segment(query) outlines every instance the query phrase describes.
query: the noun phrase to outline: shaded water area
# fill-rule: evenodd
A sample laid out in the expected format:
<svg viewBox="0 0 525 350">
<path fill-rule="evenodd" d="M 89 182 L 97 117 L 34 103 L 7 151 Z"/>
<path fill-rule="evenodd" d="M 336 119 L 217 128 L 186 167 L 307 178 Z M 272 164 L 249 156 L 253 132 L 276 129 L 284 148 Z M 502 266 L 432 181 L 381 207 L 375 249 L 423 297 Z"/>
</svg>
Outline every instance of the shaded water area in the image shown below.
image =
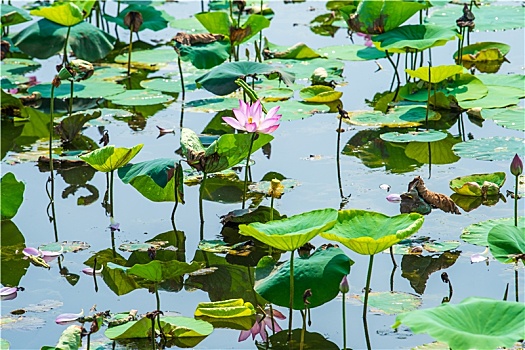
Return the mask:
<svg viewBox="0 0 525 350">
<path fill-rule="evenodd" d="M 2 221 L 1 285 L 25 287 L 15 299 L 2 301 L 2 318 L 23 318 L 24 324 L 2 325 L 1 338 L 8 340 L 12 349 L 33 349 L 55 344 L 66 327 L 53 322 L 59 314 L 110 310 L 112 314 L 136 309 L 140 315 L 157 308 L 156 290 L 146 283 L 124 295 L 118 295 L 119 287 L 106 275 L 93 277 L 82 273 L 87 261 L 97 256 L 119 263 L 147 262 L 147 254 L 120 250 L 122 244 L 143 242 L 157 238 L 177 248 L 165 253 L 174 259 L 185 262 L 197 261 L 216 269 L 208 274 L 187 275 L 157 284 L 160 308 L 164 313 L 193 317 L 198 303 L 238 298 L 257 304 L 260 299 L 253 290 L 257 261 L 268 253 L 268 247 L 256 241 L 256 250 L 247 256 L 207 252 L 198 248 L 201 240 L 222 240 L 231 245 L 250 239 L 239 234 L 236 228 L 221 223 L 221 217 L 241 207 L 244 168 L 235 168 L 237 180 L 209 178 L 203 203 L 204 225 L 199 218 L 199 183 L 184 184 L 184 204 L 179 204 L 172 224 L 173 202 L 152 202 L 114 175 L 113 219 L 107 214 L 107 176 L 86 165 L 55 169 L 55 222 L 50 222 L 47 191 L 50 166 L 23 160 L 30 151 L 47 151 L 48 139 L 35 137 L 23 125 L 2 119 L 2 175 L 10 171 L 25 184 L 24 200 L 14 219 Z M 525 300 L 523 265 L 503 264 L 488 254 L 488 262 L 471 263 L 472 253 L 483 253 L 485 247 L 470 244 L 460 239 L 463 228 L 484 220 L 514 217 L 514 200 L 505 196 L 507 190 L 514 191 L 514 178 L 509 171 L 511 159 L 488 161 L 456 156 L 451 147 L 463 141 L 499 136 L 524 139 L 523 131 L 504 128 L 488 119 L 482 122 L 468 117 L 466 113 L 448 116 L 444 113 L 436 128 L 446 133 L 448 141 L 432 148 L 430 144 L 392 143 L 381 140 L 379 135 L 395 129 L 342 124 L 338 156 L 338 112 L 325 112 L 281 122 L 270 144 L 252 155 L 251 178 L 256 183 L 272 171 L 297 182 L 293 189 L 274 201 L 275 209 L 282 215 L 290 216 L 321 208 L 371 210 L 391 216 L 400 214 L 400 204 L 386 201 L 386 195 L 405 192 L 415 176 L 421 176 L 431 191 L 452 195 L 448 182 L 456 177 L 477 173 L 506 172 L 507 180 L 500 190 L 504 198 L 466 210 L 460 205 L 461 216 L 433 209 L 415 236 L 423 236 L 439 242 L 458 241 L 459 245 L 448 251 L 425 252 L 421 255 L 393 255 L 398 266 L 394 268 L 388 252 L 375 255 L 371 285 L 371 292 L 397 291 L 416 295 L 421 309 L 439 306 L 450 291 L 441 274 L 446 272 L 453 287 L 452 304 L 473 296 L 502 300 L 507 287 L 509 300 Z M 100 106 L 130 110 L 134 115 L 122 118 L 106 117 L 81 131 L 87 143 L 96 144 L 106 129 L 112 145 L 127 147 L 145 144 L 132 163 L 161 158 L 180 159 L 180 125 L 201 134 L 216 114 L 197 112 L 187 106 L 193 101 L 217 96 L 203 89 L 186 92 L 186 107 L 181 114 L 181 94 L 174 102 L 150 106 L 124 107 L 99 99 Z M 309 23 L 318 16 L 331 13 L 324 2 L 310 1 L 294 3 L 270 0 L 269 5 L 275 14 L 263 34 L 270 42 L 286 47 L 302 42 L 314 49 L 336 45 L 353 45 L 345 28 L 338 28 L 332 36 L 315 34 Z M 344 68 L 336 86 L 343 94 L 340 100 L 345 111 L 371 110 L 367 101 L 390 88 L 394 71 L 388 61 L 383 58 L 376 61 L 340 61 Z M 364 292 L 369 258 L 338 244 L 354 262 L 348 277 L 350 290 L 346 295 L 347 348 L 367 348 L 362 318 L 363 303 L 358 299 Z M 393 330 L 396 315 L 387 315 L 371 308 L 368 313 L 367 330 L 372 349 L 409 348 L 434 341 L 428 334 L 413 334 L 404 324 Z M 343 348 L 341 313 L 342 294 L 327 303 L 312 310 L 305 349 Z M 524 33 L 522 29 L 471 33 L 470 42 L 504 42 L 512 47 L 497 74 L 524 74 Z M 198 349 L 254 349 L 279 348 L 276 342 L 268 346 L 260 338 L 238 341 L 241 329 L 217 328 L 194 347 Z M 24 260 L 20 250 L 26 247 L 36 247 L 56 241 L 86 242 L 89 248 L 66 253 L 49 262 L 50 270 L 35 266 Z M 130 341 L 111 341 L 103 335 L 104 328 L 91 335 L 91 349 L 151 349 L 150 340 Z M 201 11 L 201 1 L 183 1 L 155 4 L 177 20 L 187 18 Z M 45 60 L 35 59 L 42 67 L 25 75 L 35 75 L 40 82 L 51 83 L 62 57 L 54 56 Z M 133 43 L 137 48 L 166 43 L 180 30 L 168 28 L 158 32 L 140 31 L 140 40 L 148 44 Z M 432 49 L 432 66 L 451 65 L 458 44 L 456 40 Z M 177 60 L 155 71 L 142 70 L 133 74 L 134 85 L 146 78 L 178 76 Z M 12 316 L 9 312 L 43 302 L 56 306 L 44 312 L 30 311 L 21 316 Z M 246 207 L 270 206 L 270 198 L 251 194 Z M 80 99 L 73 102 L 75 111 L 97 107 L 97 100 Z M 300 333 L 303 321 L 299 312 L 294 311 L 293 330 Z M 241 60 L 247 47 L 253 62 L 254 51 L 251 43 L 240 46 Z M 294 87 L 294 98 L 300 100 L 298 89 L 310 84 L 307 79 L 299 79 L 300 88 Z M 311 242 L 316 247 L 331 242 L 317 235 Z M 118 27 L 119 39 L 126 41 L 130 32 Z M 289 260 L 290 252 L 273 253 L 281 261 Z M 56 99 L 59 112 L 66 113 L 66 102 Z M 42 99 L 41 110 L 49 113 L 49 99 Z M 108 14 L 115 15 L 117 4 L 107 3 Z M 175 131 L 161 137 L 157 126 Z M 363 37 L 353 34 L 355 44 L 364 45 Z M 194 345 L 175 341 L 172 348 Z M 523 216 L 525 203 L 521 200 L 517 211 Z M 274 307 L 288 317 L 287 307 Z M 277 320 L 283 329 L 287 329 L 287 320 Z M 420 23 L 417 14 L 407 23 Z M 10 28 L 12 34 L 28 24 Z M 114 25 L 110 23 L 109 32 L 114 35 Z M 13 1 L 13 5 L 22 6 L 25 2 Z M 327 111 L 325 104 L 319 110 Z"/>
</svg>

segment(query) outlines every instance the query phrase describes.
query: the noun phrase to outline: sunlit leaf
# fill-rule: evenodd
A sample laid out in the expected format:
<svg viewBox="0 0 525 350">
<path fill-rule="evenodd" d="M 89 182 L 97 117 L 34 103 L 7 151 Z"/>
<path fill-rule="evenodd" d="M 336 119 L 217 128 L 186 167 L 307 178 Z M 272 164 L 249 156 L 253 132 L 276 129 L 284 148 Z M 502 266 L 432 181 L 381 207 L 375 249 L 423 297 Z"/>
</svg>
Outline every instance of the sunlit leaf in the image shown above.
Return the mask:
<svg viewBox="0 0 525 350">
<path fill-rule="evenodd" d="M 166 280 L 171 279 L 196 271 L 202 267 L 200 263 L 194 262 L 190 264 L 175 260 L 166 262 L 162 261 L 154 260 L 146 264 L 136 264 L 131 267 L 125 267 L 111 262 L 107 263 L 107 269 L 119 269 L 124 271 L 129 275 L 134 275 L 145 279 L 152 282 L 160 282 Z"/>
<path fill-rule="evenodd" d="M 382 50 L 386 50 L 390 53 L 404 53 L 418 51 L 422 51 L 434 47 L 445 45 L 448 41 L 456 39 L 458 34 L 454 28 L 448 27 L 429 25 L 404 25 L 396 28 L 390 31 L 374 36 L 372 40 L 378 49 Z"/>
<path fill-rule="evenodd" d="M 381 139 L 385 141 L 402 143 L 407 142 L 421 142 L 423 143 L 439 141 L 444 139 L 447 137 L 447 133 L 442 132 L 434 130 L 424 130 L 422 131 L 417 131 L 405 133 L 395 132 L 391 132 L 385 133 L 380 135 Z"/>
<path fill-rule="evenodd" d="M 497 137 L 493 137 L 470 140 L 454 145 L 452 149 L 457 155 L 463 158 L 471 158 L 479 160 L 491 161 L 510 160 L 514 157 L 515 154 L 522 154 L 525 143 L 525 140 L 520 138 L 496 136 Z"/>
<path fill-rule="evenodd" d="M 347 61 L 360 61 L 381 59 L 386 57 L 385 53 L 373 47 L 369 47 L 362 45 L 342 45 L 338 46 L 330 46 L 321 48 L 317 50 L 323 57 L 342 60 Z"/>
<path fill-rule="evenodd" d="M 422 303 L 421 297 L 412 294 L 401 292 L 371 292 L 368 296 L 368 304 L 371 312 L 389 315 L 393 315 L 414 310 L 420 307 Z M 363 301 L 363 295 L 358 298 Z"/>
<path fill-rule="evenodd" d="M 462 73 L 464 68 L 462 66 L 454 65 L 440 65 L 442 66 L 428 67 L 421 67 L 415 70 L 408 69 L 404 70 L 412 77 L 417 78 L 424 81 L 433 83 L 433 84 L 441 82 L 448 78 L 456 75 Z"/>
<path fill-rule="evenodd" d="M 80 348 L 81 344 L 81 339 L 82 327 L 78 325 L 71 325 L 63 331 L 56 346 L 43 346 L 41 350 L 76 350 Z"/>
<path fill-rule="evenodd" d="M 482 109 L 481 114 L 482 118 L 487 119 L 493 120 L 496 124 L 507 128 L 521 131 L 525 131 L 525 118 L 522 117 L 525 115 L 525 110 L 522 108 L 517 107 L 517 108 L 488 109 Z M 490 86 L 489 88 L 489 94 L 490 92 Z"/>
<path fill-rule="evenodd" d="M 204 44 L 182 45 L 177 42 L 176 49 L 183 61 L 191 62 L 197 69 L 210 69 L 221 64 L 230 57 L 230 43 L 226 41 L 215 41 L 210 43 Z"/>
<path fill-rule="evenodd" d="M 473 61 L 477 62 L 494 61 L 502 61 L 504 57 L 510 50 L 510 46 L 506 44 L 502 43 L 494 42 L 481 42 L 466 46 L 462 48 L 462 61 Z M 453 56 L 454 59 L 457 59 L 459 53 L 456 51 Z"/>
<path fill-rule="evenodd" d="M 460 237 L 463 240 L 471 244 L 482 246 L 489 246 L 487 239 L 489 233 L 491 229 L 497 225 L 501 224 L 510 225 L 514 225 L 514 218 L 502 218 L 500 219 L 492 219 L 472 224 L 463 229 L 462 233 Z M 519 216 L 518 219 L 518 228 L 522 228 L 525 227 L 525 216 Z"/>
<path fill-rule="evenodd" d="M 450 181 L 449 186 L 456 193 L 469 196 L 490 196 L 498 194 L 501 186 L 505 183 L 506 175 L 504 172 L 495 172 L 497 173 L 480 174 L 476 174 L 458 177 Z"/>
<path fill-rule="evenodd" d="M 461 242 L 457 241 L 444 241 L 442 242 L 434 241 L 432 242 L 427 242 L 423 244 L 423 248 L 427 251 L 432 252 L 444 252 L 454 250 L 458 248 Z"/>
<path fill-rule="evenodd" d="M 491 228 L 488 234 L 487 241 L 488 242 L 490 251 L 495 258 L 504 263 L 509 263 L 516 262 L 523 258 L 525 251 L 525 227 L 518 227 L 504 224 L 500 224 Z"/>
<path fill-rule="evenodd" d="M 81 9 L 77 5 L 72 2 L 67 2 L 53 6 L 41 7 L 29 12 L 33 15 L 43 17 L 49 20 L 62 26 L 72 26 L 81 22 L 84 18 Z"/>
<path fill-rule="evenodd" d="M 1 220 L 5 220 L 13 218 L 16 214 L 23 201 L 23 197 L 25 189 L 25 184 L 22 182 L 17 180 L 14 174 L 9 172 L 2 176 L 0 181 L 1 203 Z"/>
<path fill-rule="evenodd" d="M 195 317 L 205 316 L 215 318 L 233 318 L 237 317 L 250 316 L 256 313 L 254 306 L 250 303 L 246 302 L 242 299 L 231 299 L 229 300 L 220 301 L 214 302 L 202 302 L 198 304 L 194 314 Z"/>
<path fill-rule="evenodd" d="M 122 167 L 134 158 L 142 148 L 144 144 L 139 144 L 131 148 L 117 148 L 112 145 L 110 145 L 100 148 L 80 157 L 83 160 L 97 170 L 104 172 L 109 172 Z"/>
<path fill-rule="evenodd" d="M 300 97 L 307 102 L 324 103 L 336 101 L 341 98 L 343 94 L 341 91 L 336 91 L 332 88 L 328 86 L 320 85 L 315 85 L 301 89 L 300 93 Z"/>
</svg>

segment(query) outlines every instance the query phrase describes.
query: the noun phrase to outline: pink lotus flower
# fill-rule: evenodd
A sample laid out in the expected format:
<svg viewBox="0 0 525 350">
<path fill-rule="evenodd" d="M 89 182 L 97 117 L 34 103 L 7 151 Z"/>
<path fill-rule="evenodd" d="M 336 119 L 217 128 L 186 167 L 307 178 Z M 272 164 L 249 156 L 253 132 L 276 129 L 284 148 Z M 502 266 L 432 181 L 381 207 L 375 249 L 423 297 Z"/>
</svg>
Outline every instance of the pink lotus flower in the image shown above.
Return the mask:
<svg viewBox="0 0 525 350">
<path fill-rule="evenodd" d="M 273 324 L 275 327 L 272 326 L 272 319 L 270 315 L 270 311 L 268 307 L 266 310 L 265 308 L 266 315 L 256 314 L 256 321 L 250 330 L 241 331 L 238 341 L 240 342 L 248 339 L 251 334 L 253 339 L 255 339 L 256 335 L 259 334 L 262 340 L 266 342 L 268 333 L 267 334 L 266 327 L 275 332 L 281 331 L 283 329 L 276 322 L 275 317 L 282 320 L 286 318 L 282 313 L 274 309 L 273 310 L 273 315 L 274 317 Z"/>
<path fill-rule="evenodd" d="M 267 115 L 263 114 L 262 107 L 260 100 L 258 100 L 252 104 L 242 102 L 244 101 L 239 100 L 240 108 L 232 110 L 236 118 L 228 117 L 221 118 L 228 124 L 234 128 L 252 133 L 256 132 L 268 134 L 276 130 L 280 126 L 279 121 L 283 115 L 276 114 L 280 107 L 276 106 L 269 110 Z"/>
<path fill-rule="evenodd" d="M 374 46 L 373 45 L 372 39 L 370 34 L 358 33 L 357 32 L 357 36 L 360 36 L 364 38 L 364 42 L 365 46 L 370 47 Z"/>
</svg>

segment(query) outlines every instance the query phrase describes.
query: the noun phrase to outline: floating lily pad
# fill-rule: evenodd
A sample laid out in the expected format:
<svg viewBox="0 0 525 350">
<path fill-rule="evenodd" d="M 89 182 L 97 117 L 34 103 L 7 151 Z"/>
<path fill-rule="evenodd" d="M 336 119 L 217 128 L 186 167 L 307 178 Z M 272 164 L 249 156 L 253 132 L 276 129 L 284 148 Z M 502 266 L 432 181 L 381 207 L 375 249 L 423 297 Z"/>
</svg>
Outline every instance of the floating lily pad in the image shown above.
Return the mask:
<svg viewBox="0 0 525 350">
<path fill-rule="evenodd" d="M 232 318 L 248 316 L 254 315 L 256 312 L 254 306 L 250 302 L 246 302 L 242 299 L 231 299 L 229 300 L 220 301 L 214 302 L 202 302 L 198 304 L 194 314 L 195 317 L 207 316 L 213 318 Z"/>
<path fill-rule="evenodd" d="M 79 157 L 98 171 L 107 172 L 113 171 L 124 166 L 135 157 L 142 148 L 144 144 L 139 144 L 131 148 L 126 148 L 122 147 L 118 148 L 112 145 L 109 145 L 95 150 L 85 155 Z"/>
<path fill-rule="evenodd" d="M 483 84 L 478 78 L 470 74 L 459 74 L 458 77 L 449 82 L 443 86 L 437 88 L 435 92 L 442 92 L 446 97 L 453 96 L 456 101 L 460 101 L 461 108 L 471 108 L 469 107 L 463 107 L 471 103 L 477 103 L 467 100 L 479 100 L 487 96 L 489 92 L 488 87 Z M 426 102 L 428 98 L 428 92 L 426 88 L 425 89 L 421 89 L 416 92 L 411 94 L 401 93 L 400 96 L 411 101 Z M 432 101 L 434 98 L 432 93 L 430 100 Z M 428 80 L 428 75 L 426 79 Z"/>
<path fill-rule="evenodd" d="M 475 174 L 466 176 L 458 177 L 450 181 L 449 186 L 456 193 L 469 196 L 488 196 L 497 195 L 501 187 L 505 182 L 506 178 L 506 174 L 503 172 L 495 172 L 497 173 L 479 174 Z"/>
<path fill-rule="evenodd" d="M 464 228 L 460 237 L 463 240 L 471 244 L 482 246 L 488 246 L 487 237 L 491 229 L 497 225 L 502 224 L 510 225 L 514 225 L 514 218 L 502 218 L 500 219 L 492 219 L 469 225 L 468 227 Z M 520 228 L 525 227 L 525 216 L 520 216 L 522 217 L 518 217 L 518 227 Z"/>
<path fill-rule="evenodd" d="M 25 184 L 22 182 L 17 180 L 14 174 L 9 172 L 2 176 L 0 181 L 1 199 L 1 220 L 12 219 L 16 214 L 23 201 L 23 197 L 25 189 Z"/>
<path fill-rule="evenodd" d="M 515 154 L 522 154 L 525 144 L 525 140 L 523 139 L 512 137 L 503 137 L 498 136 L 494 137 L 470 140 L 468 141 L 459 143 L 453 146 L 452 150 L 459 156 L 463 158 L 471 158 L 479 160 L 495 161 L 510 160 L 514 157 Z"/>
<path fill-rule="evenodd" d="M 423 248 L 429 252 L 442 252 L 454 250 L 458 248 L 461 242 L 457 241 L 444 241 L 440 242 L 438 241 L 434 241 L 432 242 L 427 242 L 423 244 Z"/>
<path fill-rule="evenodd" d="M 235 98 L 206 98 L 208 99 L 203 99 L 191 101 L 186 103 L 187 110 L 193 112 L 200 112 L 207 113 L 216 112 L 224 110 L 229 110 L 239 107 L 239 100 Z"/>
<path fill-rule="evenodd" d="M 54 300 L 44 300 L 36 304 L 31 304 L 23 308 L 26 312 L 46 312 L 51 310 L 62 306 L 63 302 L 62 301 Z"/>
<path fill-rule="evenodd" d="M 476 76 L 486 85 L 491 85 L 511 87 L 523 90 L 525 90 L 525 75 L 519 74 L 480 74 Z"/>
<path fill-rule="evenodd" d="M 461 108 L 467 109 L 476 108 L 500 108 L 519 104 L 520 100 L 525 94 L 524 90 L 519 88 L 503 86 L 489 85 L 485 85 L 487 90 L 487 94 L 483 98 L 477 99 L 472 99 L 468 101 L 462 101 L 458 100 Z"/>
<path fill-rule="evenodd" d="M 525 24 L 523 23 L 524 9 L 520 6 L 509 6 L 486 5 L 474 8 L 472 11 L 475 16 L 475 32 L 496 31 L 523 28 Z M 451 27 L 455 26 L 455 21 L 463 15 L 462 6 L 449 6 L 444 8 L 439 8 L 429 14 L 431 15 L 424 21 L 432 24 Z"/>
<path fill-rule="evenodd" d="M 310 103 L 294 100 L 290 100 L 275 102 L 271 102 L 265 103 L 265 106 L 268 110 L 276 106 L 280 106 L 278 113 L 282 115 L 281 121 L 289 121 L 302 119 L 310 117 L 317 113 L 326 113 L 330 111 L 330 107 L 324 104 Z"/>
<path fill-rule="evenodd" d="M 2 75 L 9 73 L 15 75 L 22 75 L 37 69 L 42 65 L 35 61 L 29 59 L 17 58 L 5 58 L 2 62 Z"/>
<path fill-rule="evenodd" d="M 377 48 L 381 50 L 387 50 L 392 53 L 405 53 L 408 51 L 421 51 L 433 47 L 445 45 L 448 41 L 453 40 L 457 37 L 457 31 L 449 26 L 421 25 L 405 25 L 393 29 L 387 32 L 374 36 L 373 41 Z"/>
<path fill-rule="evenodd" d="M 445 139 L 447 137 L 447 133 L 442 132 L 434 130 L 426 130 L 422 131 L 417 131 L 405 133 L 395 132 L 388 132 L 380 135 L 380 138 L 385 141 L 392 142 L 402 143 L 409 142 L 422 142 L 426 143 L 429 142 L 433 142 Z"/>
<path fill-rule="evenodd" d="M 178 18 L 170 22 L 170 26 L 173 28 L 180 29 L 184 30 L 193 34 L 196 33 L 203 33 L 207 32 L 207 31 L 198 20 L 194 17 L 189 17 L 191 18 Z"/>
<path fill-rule="evenodd" d="M 157 250 L 162 248 L 167 242 L 154 242 L 152 243 L 124 243 L 119 246 L 118 249 L 122 251 L 131 252 L 137 251 L 146 252 L 150 249 L 153 248 Z"/>
<path fill-rule="evenodd" d="M 115 104 L 129 106 L 140 106 L 153 105 L 171 102 L 175 99 L 171 96 L 163 94 L 160 92 L 152 90 L 128 90 L 120 94 L 116 95 L 109 98 L 110 101 Z"/>
<path fill-rule="evenodd" d="M 388 127 L 412 127 L 421 125 L 425 121 L 426 113 L 426 107 L 420 106 L 400 106 L 395 108 L 390 112 L 386 114 L 379 111 L 365 111 L 349 112 L 349 123 L 351 124 L 363 126 Z M 440 114 L 434 111 L 429 111 L 428 116 L 428 120 L 440 120 Z"/>
<path fill-rule="evenodd" d="M 132 66 L 141 69 L 153 70 L 157 70 L 169 63 L 174 61 L 178 58 L 175 50 L 171 49 L 159 48 L 161 49 L 134 51 L 132 52 L 131 61 Z M 128 60 L 128 55 L 129 54 L 125 53 L 115 57 L 115 62 L 123 64 L 127 64 Z"/>
<path fill-rule="evenodd" d="M 12 316 L 2 316 L 0 319 L 0 328 L 3 330 L 14 330 L 33 331 L 41 328 L 45 325 L 46 321 L 41 318 L 28 316 L 22 315 L 24 316 Z"/>
<path fill-rule="evenodd" d="M 485 119 L 489 119 L 493 120 L 496 124 L 507 128 L 521 131 L 525 131 L 525 109 L 518 107 L 514 108 L 492 109 L 483 109 L 481 112 L 481 116 Z"/>
<path fill-rule="evenodd" d="M 73 98 L 104 98 L 124 93 L 125 89 L 124 86 L 115 83 L 103 81 L 92 81 L 87 80 L 81 83 L 74 83 L 73 88 Z M 45 83 L 43 84 L 39 84 L 28 89 L 28 93 L 39 92 L 43 98 L 51 98 L 51 83 Z M 70 83 L 62 83 L 59 88 L 55 88 L 54 95 L 55 98 L 70 98 L 71 94 L 71 88 Z"/>
<path fill-rule="evenodd" d="M 165 92 L 172 93 L 181 93 L 182 91 L 181 83 L 180 78 L 173 79 L 157 78 L 142 80 L 139 85 L 145 89 Z M 190 84 L 186 83 L 185 87 L 185 91 L 191 91 L 196 89 L 196 84 Z"/>
<path fill-rule="evenodd" d="M 322 103 L 326 103 L 336 101 L 342 97 L 343 93 L 339 91 L 336 91 L 332 88 L 328 86 L 322 85 L 315 85 L 301 89 L 300 93 L 300 97 L 307 102 Z"/>
<path fill-rule="evenodd" d="M 266 102 L 275 102 L 280 101 L 287 100 L 293 97 L 294 91 L 294 90 L 287 88 L 270 88 L 272 89 L 260 90 L 262 91 L 257 91 L 258 96 L 264 100 Z"/>
<path fill-rule="evenodd" d="M 316 59 L 302 60 L 297 60 L 287 59 L 283 60 L 279 59 L 272 59 L 265 61 L 267 63 L 271 66 L 283 69 L 295 75 L 295 79 L 309 79 L 314 71 L 318 68 L 324 68 L 327 73 L 327 80 L 343 81 L 341 76 L 344 68 L 344 63 L 335 59 L 315 58 Z"/>
<path fill-rule="evenodd" d="M 495 61 L 502 61 L 504 57 L 510 50 L 510 46 L 506 44 L 502 43 L 494 42 L 480 42 L 463 47 L 462 52 L 462 61 L 472 61 L 476 62 Z M 456 51 L 453 56 L 456 61 L 458 58 L 458 52 Z"/>
<path fill-rule="evenodd" d="M 389 315 L 393 315 L 414 310 L 420 307 L 422 303 L 422 298 L 416 295 L 402 292 L 371 292 L 368 296 L 368 305 L 373 313 L 377 313 Z M 359 296 L 359 300 L 363 301 L 363 296 Z"/>
<path fill-rule="evenodd" d="M 255 192 L 266 194 L 268 194 L 269 191 L 271 186 L 271 181 L 261 181 L 256 183 L 249 186 L 250 190 L 250 191 Z M 300 184 L 297 180 L 289 179 L 283 179 L 280 183 L 283 187 L 282 191 L 285 193 L 289 192 L 297 186 Z"/>
<path fill-rule="evenodd" d="M 237 243 L 233 245 L 227 243 L 221 240 L 203 240 L 199 242 L 198 249 L 206 252 L 213 253 L 218 253 L 235 255 L 246 256 L 250 254 L 253 247 L 253 241 L 249 241 Z"/>
<path fill-rule="evenodd" d="M 490 229 L 487 239 L 491 253 L 499 262 L 508 263 L 516 262 L 523 258 L 525 251 L 525 227 L 519 227 L 503 224 L 499 224 Z"/>
<path fill-rule="evenodd" d="M 90 246 L 88 243 L 80 241 L 65 241 L 61 242 L 55 242 L 39 246 L 38 248 L 40 251 L 57 252 L 64 252 L 62 253 L 70 252 L 74 252 L 74 253 L 79 251 L 88 249 Z"/>
<path fill-rule="evenodd" d="M 330 46 L 321 48 L 317 50 L 323 57 L 342 60 L 347 61 L 356 61 L 375 60 L 387 57 L 386 56 L 385 52 L 381 51 L 376 48 L 372 47 L 368 47 L 363 45 L 341 45 L 339 46 Z"/>
<path fill-rule="evenodd" d="M 393 327 L 397 327 L 403 323 L 409 327 L 416 334 L 427 333 L 436 339 L 447 343 L 450 348 L 457 349 L 512 347 L 515 342 L 525 337 L 525 307 L 523 303 L 495 300 L 484 298 L 470 297 L 457 304 L 446 303 L 430 309 L 418 310 L 398 315 Z"/>
</svg>

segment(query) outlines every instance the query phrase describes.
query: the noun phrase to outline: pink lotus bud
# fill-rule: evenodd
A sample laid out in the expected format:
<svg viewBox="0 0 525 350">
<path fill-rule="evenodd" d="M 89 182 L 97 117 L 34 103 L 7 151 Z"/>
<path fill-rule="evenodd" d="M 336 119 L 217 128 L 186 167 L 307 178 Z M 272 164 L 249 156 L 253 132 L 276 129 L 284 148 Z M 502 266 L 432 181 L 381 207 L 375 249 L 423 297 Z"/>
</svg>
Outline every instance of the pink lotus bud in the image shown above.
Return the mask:
<svg viewBox="0 0 525 350">
<path fill-rule="evenodd" d="M 522 174 L 523 172 L 523 163 L 521 159 L 518 155 L 519 154 L 515 154 L 515 155 L 510 166 L 510 170 L 511 172 L 514 176 L 518 176 Z"/>
<path fill-rule="evenodd" d="M 344 275 L 342 280 L 339 286 L 340 291 L 344 294 L 349 292 L 349 285 L 346 274 Z"/>
</svg>

